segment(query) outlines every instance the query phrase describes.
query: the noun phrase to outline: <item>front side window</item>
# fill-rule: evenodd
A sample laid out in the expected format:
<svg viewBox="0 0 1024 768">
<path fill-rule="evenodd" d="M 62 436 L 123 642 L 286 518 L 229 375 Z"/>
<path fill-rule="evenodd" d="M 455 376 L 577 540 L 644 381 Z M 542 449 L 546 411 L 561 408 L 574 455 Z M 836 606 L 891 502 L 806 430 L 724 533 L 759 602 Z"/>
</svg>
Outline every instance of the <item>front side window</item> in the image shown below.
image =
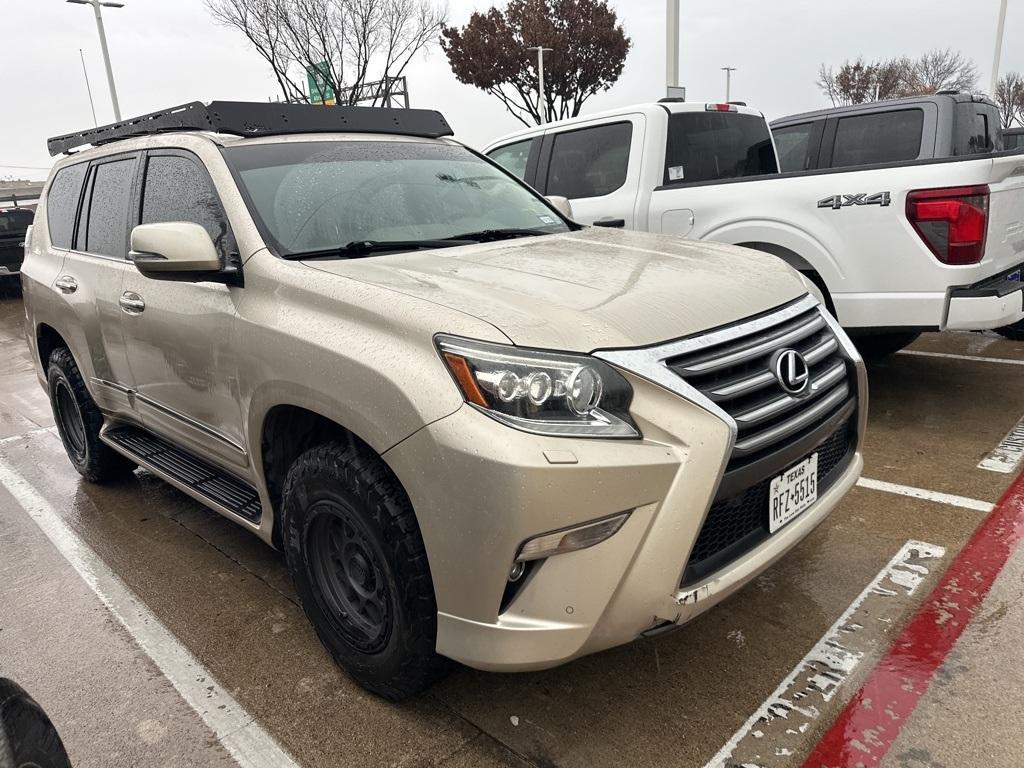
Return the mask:
<svg viewBox="0 0 1024 768">
<path fill-rule="evenodd" d="M 135 164 L 134 157 L 94 165 L 91 184 L 87 202 L 87 212 L 83 212 L 86 223 L 79 236 L 78 249 L 89 253 L 124 259 L 127 253 L 128 214 Z"/>
<path fill-rule="evenodd" d="M 780 169 L 784 172 L 808 170 L 809 165 L 809 151 L 811 135 L 814 126 L 812 122 L 775 129 L 772 131 L 775 141 Z"/>
<path fill-rule="evenodd" d="M 521 180 L 525 180 L 528 161 L 530 152 L 535 140 L 530 139 L 501 147 L 488 153 L 489 158 L 500 165 Z"/>
<path fill-rule="evenodd" d="M 46 201 L 46 215 L 50 240 L 53 246 L 65 249 L 71 249 L 76 212 L 83 183 L 87 168 L 87 162 L 63 168 L 57 172 L 50 186 Z"/>
<path fill-rule="evenodd" d="M 166 222 L 189 222 L 199 224 L 205 228 L 223 258 L 231 249 L 226 218 L 218 198 L 204 170 L 190 159 L 179 155 L 153 155 L 148 158 L 143 190 L 140 223 L 144 224 Z"/>
<path fill-rule="evenodd" d="M 622 187 L 626 179 L 632 133 L 632 122 L 623 122 L 558 133 L 554 139 L 545 189 L 546 194 L 575 199 L 604 196 Z"/>
<path fill-rule="evenodd" d="M 444 143 L 389 141 L 311 141 L 227 147 L 223 152 L 239 177 L 254 214 L 271 244 L 281 256 L 343 248 L 351 244 L 449 240 L 471 233 L 512 230 L 541 235 L 570 229 L 545 201 L 463 147 Z"/>
<path fill-rule="evenodd" d="M 698 111 L 673 114 L 669 117 L 664 183 L 685 182 L 704 182 L 776 173 L 778 167 L 768 126 L 763 117 L 733 112 Z"/>
<path fill-rule="evenodd" d="M 905 161 L 917 159 L 921 146 L 924 113 L 920 108 L 892 110 L 840 118 L 838 122 L 832 154 L 832 167 L 856 166 Z"/>
</svg>

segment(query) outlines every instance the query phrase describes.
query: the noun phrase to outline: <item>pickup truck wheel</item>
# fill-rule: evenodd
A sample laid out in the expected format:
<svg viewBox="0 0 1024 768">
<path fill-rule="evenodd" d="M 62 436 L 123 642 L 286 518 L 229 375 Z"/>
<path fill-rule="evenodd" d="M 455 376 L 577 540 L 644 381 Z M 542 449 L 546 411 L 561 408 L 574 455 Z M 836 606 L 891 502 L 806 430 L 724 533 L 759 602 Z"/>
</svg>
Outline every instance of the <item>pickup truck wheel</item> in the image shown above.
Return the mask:
<svg viewBox="0 0 1024 768">
<path fill-rule="evenodd" d="M 380 459 L 357 447 L 330 442 L 303 453 L 290 468 L 284 485 L 282 519 L 284 549 L 289 569 L 306 614 L 332 657 L 364 688 L 395 702 L 421 692 L 444 673 L 448 662 L 436 654 L 437 607 L 425 551 L 411 503 L 395 477 Z"/>
<path fill-rule="evenodd" d="M 1013 324 L 996 329 L 998 333 L 1009 339 L 1017 341 L 1024 341 L 1024 319 Z"/>
<path fill-rule="evenodd" d="M 868 360 L 877 360 L 893 354 L 913 343 L 921 334 L 917 332 L 889 332 L 859 336 L 854 336 L 852 340 L 863 357 Z"/>
<path fill-rule="evenodd" d="M 19 686 L 11 680 L 0 678 L 0 768 L 70 768 L 70 763 L 59 735 L 49 718 L 34 700 Z"/>
<path fill-rule="evenodd" d="M 69 458 L 77 471 L 88 480 L 95 483 L 107 482 L 130 474 L 138 466 L 102 442 L 98 436 L 103 424 L 102 415 L 85 386 L 76 363 L 67 347 L 58 347 L 51 354 L 47 371 L 48 391 L 57 428 Z"/>
</svg>

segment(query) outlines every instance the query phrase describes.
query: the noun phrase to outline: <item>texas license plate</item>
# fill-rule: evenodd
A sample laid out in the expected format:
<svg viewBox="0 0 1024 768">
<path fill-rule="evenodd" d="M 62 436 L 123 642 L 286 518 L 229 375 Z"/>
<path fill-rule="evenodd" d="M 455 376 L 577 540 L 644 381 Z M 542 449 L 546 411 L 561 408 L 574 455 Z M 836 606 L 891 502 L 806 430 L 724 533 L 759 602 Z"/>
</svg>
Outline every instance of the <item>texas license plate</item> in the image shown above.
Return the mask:
<svg viewBox="0 0 1024 768">
<path fill-rule="evenodd" d="M 818 454 L 814 453 L 807 459 L 773 479 L 770 486 L 769 509 L 769 529 L 772 534 L 785 525 L 817 501 L 817 476 Z"/>
</svg>

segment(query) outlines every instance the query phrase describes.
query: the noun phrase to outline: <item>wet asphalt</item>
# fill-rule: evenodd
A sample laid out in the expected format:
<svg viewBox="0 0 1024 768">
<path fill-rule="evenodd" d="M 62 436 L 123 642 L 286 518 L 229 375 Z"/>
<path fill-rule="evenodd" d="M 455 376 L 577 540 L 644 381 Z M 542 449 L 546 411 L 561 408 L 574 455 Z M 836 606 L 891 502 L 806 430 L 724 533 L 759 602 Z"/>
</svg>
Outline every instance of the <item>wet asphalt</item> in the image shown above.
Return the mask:
<svg viewBox="0 0 1024 768">
<path fill-rule="evenodd" d="M 909 539 L 944 548 L 914 593 L 864 604 L 856 642 L 863 659 L 781 755 L 766 741 L 764 765 L 799 765 L 986 515 L 982 511 L 857 487 L 827 521 L 788 556 L 733 599 L 672 634 L 627 645 L 542 673 L 499 675 L 460 669 L 415 702 L 394 706 L 365 693 L 333 665 L 302 614 L 280 555 L 246 532 L 143 471 L 121 485 L 100 487 L 83 483 L 67 462 L 23 338 L 23 306 L 16 290 L 0 293 L 0 458 L 24 479 L 237 701 L 303 766 L 704 766 L 799 664 Z M 56 722 L 75 766 L 234 764 L 224 747 L 34 523 L 22 504 L 0 484 L 0 675 L 14 678 L 30 691 Z M 1014 477 L 978 469 L 977 464 L 1024 415 L 1024 366 L 902 353 L 870 366 L 871 402 L 864 477 L 995 503 Z M 1019 640 L 1024 625 L 1024 554 L 1015 554 L 885 760 L 886 767 L 915 768 L 1018 764 L 1023 745 L 1024 679 Z M 991 334 L 929 334 L 914 344 L 913 351 L 1024 361 L 1024 346 Z"/>
</svg>

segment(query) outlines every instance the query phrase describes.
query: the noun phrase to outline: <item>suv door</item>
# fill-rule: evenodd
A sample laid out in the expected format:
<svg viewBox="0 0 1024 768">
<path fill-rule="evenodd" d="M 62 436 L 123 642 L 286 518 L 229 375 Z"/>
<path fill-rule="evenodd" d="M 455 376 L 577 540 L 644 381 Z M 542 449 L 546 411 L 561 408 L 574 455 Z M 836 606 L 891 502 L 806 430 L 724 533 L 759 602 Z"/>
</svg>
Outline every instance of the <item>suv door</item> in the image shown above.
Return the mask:
<svg viewBox="0 0 1024 768">
<path fill-rule="evenodd" d="M 135 381 L 136 406 L 145 427 L 184 448 L 221 462 L 226 467 L 240 469 L 248 467 L 238 400 L 237 359 L 233 342 L 240 288 L 220 282 L 198 282 L 147 278 L 133 268 L 127 272 L 123 285 L 121 314 L 130 367 Z M 134 209 L 133 225 L 173 221 L 198 223 L 208 231 L 223 259 L 237 250 L 225 212 L 205 167 L 195 155 L 181 150 L 153 150 L 146 152 L 142 181 Z"/>
<path fill-rule="evenodd" d="M 555 130 L 545 135 L 536 186 L 546 195 L 564 196 L 571 201 L 574 221 L 588 224 L 603 220 L 609 226 L 634 227 L 636 198 L 638 193 L 645 124 L 643 114 L 618 118 L 614 121 L 565 130 Z"/>
<path fill-rule="evenodd" d="M 73 229 L 50 222 L 50 236 L 54 246 L 70 246 L 54 284 L 55 291 L 67 307 L 61 330 L 98 406 L 107 412 L 130 417 L 134 412 L 130 394 L 133 384 L 122 333 L 119 300 L 123 278 L 128 270 L 127 260 L 130 204 L 137 174 L 139 156 L 137 152 L 100 158 L 90 163 L 66 167 L 57 173 L 49 193 L 50 198 L 69 197 L 53 209 L 71 204 L 78 213 Z"/>
</svg>

